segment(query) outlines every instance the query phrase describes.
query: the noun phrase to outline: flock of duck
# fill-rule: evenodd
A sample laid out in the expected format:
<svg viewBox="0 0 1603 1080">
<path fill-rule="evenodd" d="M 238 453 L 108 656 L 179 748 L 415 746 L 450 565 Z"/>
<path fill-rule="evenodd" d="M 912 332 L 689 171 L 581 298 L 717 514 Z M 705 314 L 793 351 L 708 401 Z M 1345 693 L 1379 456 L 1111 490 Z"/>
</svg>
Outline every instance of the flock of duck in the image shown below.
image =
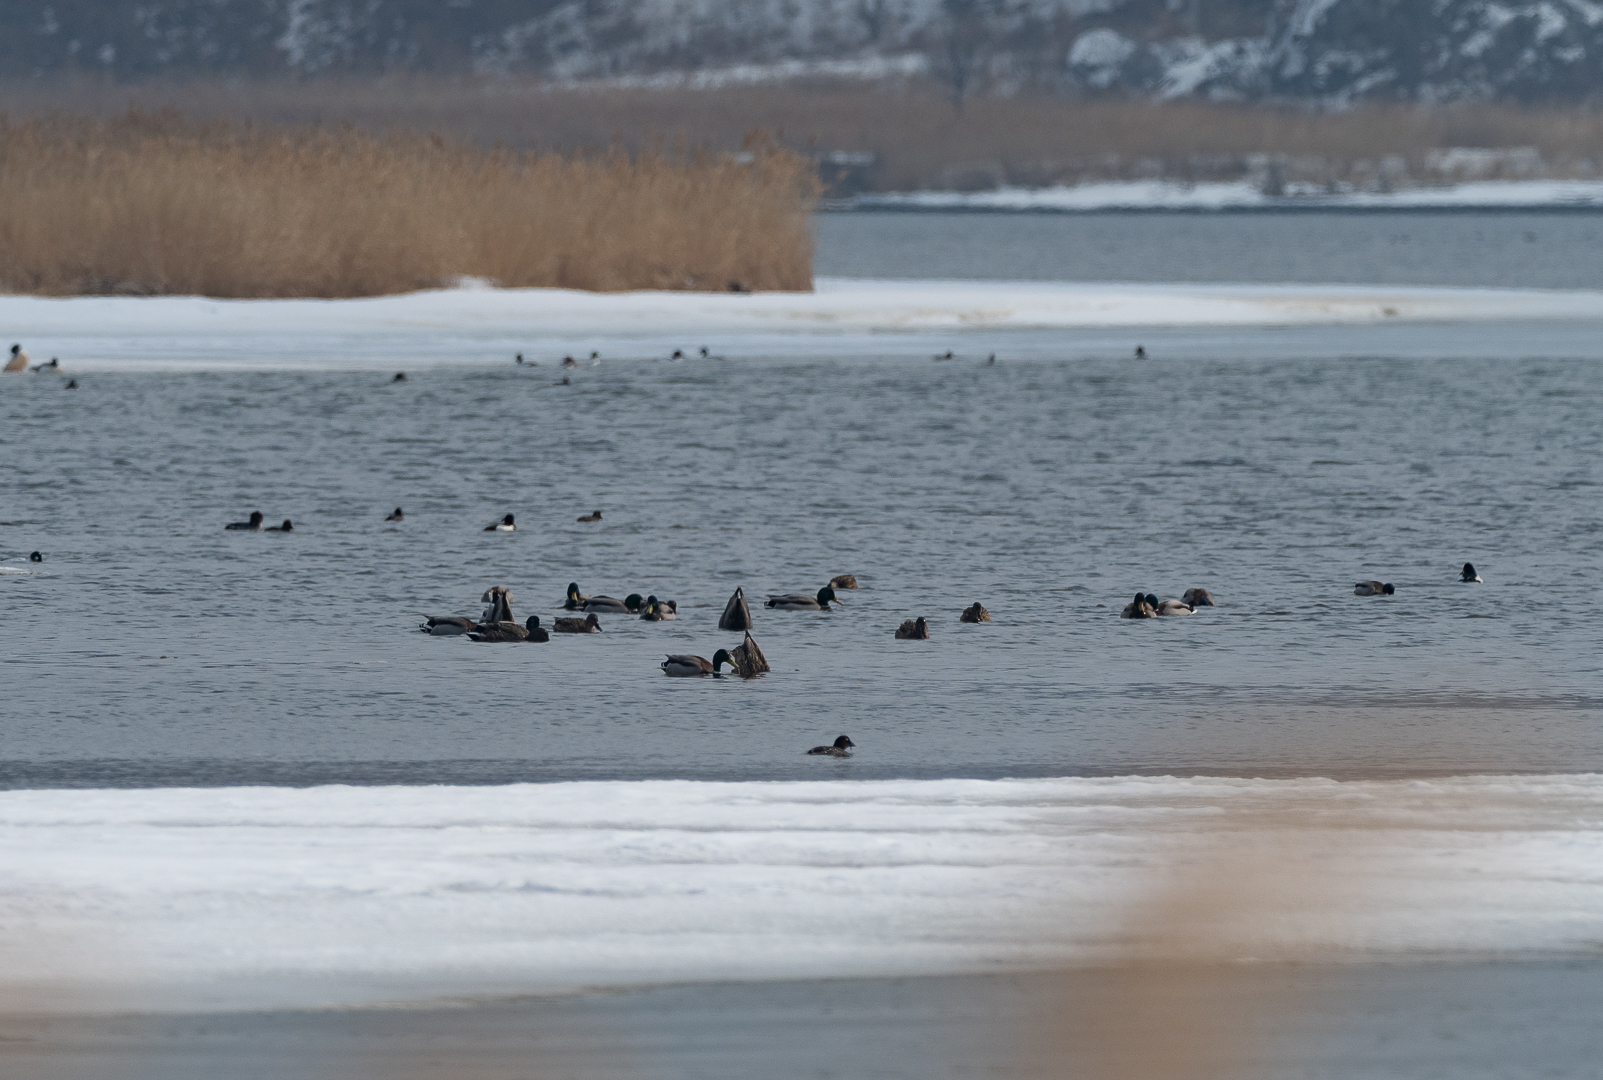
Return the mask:
<svg viewBox="0 0 1603 1080">
<path fill-rule="evenodd" d="M 677 621 L 677 602 L 634 592 L 622 598 L 584 594 L 576 581 L 568 585 L 561 608 L 576 614 L 554 618 L 548 629 L 537 614 L 520 623 L 512 613 L 513 594 L 506 586 L 494 585 L 482 594 L 483 612 L 477 619 L 454 615 L 426 616 L 418 629 L 433 636 L 465 636 L 478 643 L 545 643 L 552 634 L 590 634 L 602 632 L 599 614 L 627 615 L 649 622 Z M 750 632 L 753 622 L 743 588 L 737 586 L 718 621 L 719 630 L 743 633 L 743 641 L 733 649 L 717 649 L 710 659 L 691 654 L 668 654 L 659 667 L 669 677 L 720 677 L 726 665 L 732 674 L 750 678 L 770 671 L 769 664 Z M 1155 593 L 1137 593 L 1119 614 L 1122 619 L 1140 619 L 1184 615 L 1216 604 L 1207 588 L 1188 588 L 1179 599 L 1160 600 Z M 859 586 L 853 574 L 837 575 L 815 593 L 770 594 L 764 607 L 787 611 L 827 611 L 842 603 L 835 590 L 854 590 Z M 921 616 L 901 622 L 893 637 L 903 640 L 929 640 L 929 620 Z M 293 524 L 287 518 L 281 526 L 263 526 L 264 515 L 256 510 L 247 521 L 227 524 L 226 530 L 291 532 Z M 856 744 L 844 734 L 830 744 L 808 749 L 808 755 L 849 757 Z M 1360 596 L 1395 595 L 1394 584 L 1369 579 L 1355 584 L 1353 593 Z M 992 622 L 988 610 L 978 601 L 960 613 L 960 623 Z M 515 515 L 510 513 L 484 527 L 485 532 L 515 532 Z M 1482 582 L 1472 563 L 1464 564 L 1458 581 L 1468 583 Z M 600 522 L 603 514 L 599 510 L 578 517 L 577 522 Z M 404 522 L 404 510 L 398 506 L 384 521 Z"/>
</svg>

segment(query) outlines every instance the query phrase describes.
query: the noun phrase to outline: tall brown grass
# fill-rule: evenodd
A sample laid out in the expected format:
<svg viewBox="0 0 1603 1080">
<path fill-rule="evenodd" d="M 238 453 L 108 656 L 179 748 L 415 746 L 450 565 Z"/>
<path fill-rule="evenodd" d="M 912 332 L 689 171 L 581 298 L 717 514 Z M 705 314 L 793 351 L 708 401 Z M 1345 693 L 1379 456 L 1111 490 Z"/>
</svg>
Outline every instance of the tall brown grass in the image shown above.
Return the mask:
<svg viewBox="0 0 1603 1080">
<path fill-rule="evenodd" d="M 609 151 L 569 155 L 485 148 L 435 135 L 367 135 L 355 129 L 271 129 L 186 122 L 177 116 L 133 113 L 112 121 L 45 119 L 0 124 L 0 289 L 46 295 L 179 293 L 227 297 L 356 297 L 411 291 L 474 276 L 509 287 L 548 286 L 604 291 L 635 289 L 810 289 L 812 240 L 806 222 L 817 187 L 810 161 L 758 141 L 744 155 Z"/>
<path fill-rule="evenodd" d="M 870 151 L 878 158 L 870 180 L 876 190 L 1028 184 L 1159 175 L 1184 179 L 1230 179 L 1246 172 L 1250 155 L 1284 156 L 1287 179 L 1340 179 L 1372 172 L 1388 157 L 1391 176 L 1429 178 L 1429 152 L 1449 147 L 1535 148 L 1547 175 L 1603 174 L 1603 109 L 1596 105 L 1521 106 L 1487 103 L 1434 106 L 1370 104 L 1343 111 L 1207 102 L 1091 101 L 1039 96 L 975 98 L 955 112 L 943 88 L 915 80 L 882 84 L 816 83 L 736 87 L 717 90 L 560 87 L 526 79 L 457 79 L 399 76 L 380 79 L 161 82 L 135 85 L 38 81 L 0 84 L 0 95 L 14 115 L 38 115 L 56 109 L 103 116 L 122 112 L 132 101 L 149 110 L 171 105 L 197 117 L 224 117 L 271 124 L 353 124 L 365 130 L 433 130 L 482 145 L 531 146 L 566 152 L 620 145 L 636 150 L 667 144 L 734 150 L 754 127 L 774 132 L 780 144 L 800 153 L 835 150 Z"/>
</svg>

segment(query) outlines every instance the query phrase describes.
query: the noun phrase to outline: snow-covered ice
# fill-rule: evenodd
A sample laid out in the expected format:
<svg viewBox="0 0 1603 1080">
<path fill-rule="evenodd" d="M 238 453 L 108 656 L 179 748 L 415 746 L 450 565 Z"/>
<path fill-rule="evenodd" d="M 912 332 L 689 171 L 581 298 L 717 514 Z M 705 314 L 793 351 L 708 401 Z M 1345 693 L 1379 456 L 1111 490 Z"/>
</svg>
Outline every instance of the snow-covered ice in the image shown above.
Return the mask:
<svg viewBox="0 0 1603 1080">
<path fill-rule="evenodd" d="M 1603 776 L 1489 777 L 1380 782 L 1146 778 L 761 783 L 600 782 L 484 787 L 17 790 L 0 794 L 0 997 L 40 1008 L 137 1009 L 317 1006 L 674 981 L 981 971 L 1097 959 L 1131 947 L 1166 892 L 1199 912 L 1183 940 L 1153 939 L 1152 949 L 1203 948 L 1216 956 L 1343 959 L 1592 954 L 1603 937 Z"/>
<path fill-rule="evenodd" d="M 59 356 L 69 369 L 385 366 L 397 362 L 508 362 L 515 351 L 575 350 L 603 343 L 607 353 L 665 356 L 676 347 L 738 347 L 743 356 L 817 347 L 821 341 L 1045 329 L 1171 327 L 1249 327 L 1342 324 L 1603 318 L 1603 292 L 1373 286 L 1161 285 L 994 281 L 891 281 L 824 278 L 811 293 L 726 294 L 654 291 L 606 294 L 550 289 L 462 288 L 356 300 L 220 300 L 197 297 L 91 297 L 60 299 L 0 295 L 0 326 L 38 356 Z"/>
</svg>

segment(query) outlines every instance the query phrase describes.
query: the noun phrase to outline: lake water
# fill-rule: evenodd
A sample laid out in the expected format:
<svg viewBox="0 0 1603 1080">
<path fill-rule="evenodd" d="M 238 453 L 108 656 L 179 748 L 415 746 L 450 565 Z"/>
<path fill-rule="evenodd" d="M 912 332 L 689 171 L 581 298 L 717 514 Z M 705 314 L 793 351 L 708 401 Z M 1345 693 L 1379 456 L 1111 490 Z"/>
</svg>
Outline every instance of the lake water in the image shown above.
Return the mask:
<svg viewBox="0 0 1603 1080">
<path fill-rule="evenodd" d="M 711 357 L 661 363 L 667 338 L 627 345 L 618 326 L 595 327 L 604 361 L 561 377 L 542 342 L 538 369 L 512 365 L 513 339 L 485 333 L 452 359 L 424 314 L 415 329 L 381 339 L 327 336 L 287 368 L 270 340 L 259 355 L 151 327 L 102 344 L 138 362 L 77 366 L 71 335 L 28 340 L 37 360 L 59 349 L 80 390 L 56 376 L 0 377 L 0 596 L 5 606 L 0 851 L 13 874 L 0 889 L 0 950 L 59 932 L 99 963 L 103 944 L 151 950 L 141 975 L 254 1006 L 289 1007 L 524 991 L 558 967 L 579 985 L 983 970 L 1039 940 L 1027 915 L 1083 944 L 1187 832 L 1244 803 L 1266 820 L 1341 804 L 1380 823 L 1395 890 L 1323 944 L 1364 955 L 1585 956 L 1596 940 L 1603 789 L 1580 773 L 1603 772 L 1603 658 L 1586 611 L 1603 578 L 1603 317 L 1333 325 L 710 336 Z M 821 273 L 897 277 L 1602 286 L 1596 215 L 969 215 L 849 214 L 819 219 Z M 486 587 L 510 586 L 515 617 L 556 617 L 568 581 L 587 592 L 677 599 L 675 623 L 602 615 L 603 634 L 487 646 L 417 633 L 423 614 L 478 614 Z M 746 589 L 772 672 L 761 679 L 666 679 L 662 655 L 734 646 L 716 618 L 736 586 Z M 1118 619 L 1134 591 L 1167 596 L 1207 587 L 1218 605 L 1184 618 Z M 812 591 L 848 572 L 861 583 L 829 614 L 763 610 L 767 592 Z M 960 782 L 1133 774 L 1283 779 L 1259 781 Z M 253 510 L 296 523 L 290 534 L 224 531 Z M 232 785 L 372 785 L 372 790 L 217 792 Z M 844 731 L 860 747 L 849 761 L 804 755 Z M 1077 884 L 1072 904 L 1032 869 L 1051 865 Z M 923 615 L 931 641 L 894 640 L 900 621 Z M 721 990 L 685 1007 L 716 1030 Z M 1354 581 L 1394 582 L 1394 597 L 1354 597 Z M 964 626 L 958 612 L 978 600 L 995 621 Z M 751 785 L 805 779 L 906 784 Z M 1019 914 L 1014 930 L 986 928 L 1000 910 Z M 45 788 L 209 789 L 53 793 Z M 1467 889 L 1454 921 L 1432 914 Z M 1511 976 L 1486 976 L 1485 1007 Z M 516 533 L 481 531 L 512 511 Z M 1433 776 L 1528 774 L 1425 784 Z M 1572 1045 L 1548 1065 L 1589 1061 Z M 944 989 L 930 1008 L 962 1011 Z M 1486 582 L 1456 581 L 1470 560 Z"/>
</svg>

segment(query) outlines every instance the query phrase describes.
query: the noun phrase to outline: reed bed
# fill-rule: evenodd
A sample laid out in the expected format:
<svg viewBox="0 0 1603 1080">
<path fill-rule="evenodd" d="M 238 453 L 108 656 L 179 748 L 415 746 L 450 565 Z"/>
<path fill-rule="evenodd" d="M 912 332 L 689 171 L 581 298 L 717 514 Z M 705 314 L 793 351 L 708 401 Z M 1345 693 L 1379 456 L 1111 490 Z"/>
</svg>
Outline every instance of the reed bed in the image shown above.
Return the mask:
<svg viewBox="0 0 1603 1080">
<path fill-rule="evenodd" d="M 516 153 L 433 136 L 365 134 L 355 129 L 260 129 L 133 113 L 111 121 L 46 119 L 0 124 L 0 289 L 44 295 L 111 294 L 197 294 L 218 297 L 360 297 L 411 291 L 478 277 L 506 287 L 548 286 L 593 290 L 810 290 L 812 237 L 806 221 L 818 186 L 811 161 L 758 141 L 742 154 L 602 151 L 594 154 Z"/>
</svg>

